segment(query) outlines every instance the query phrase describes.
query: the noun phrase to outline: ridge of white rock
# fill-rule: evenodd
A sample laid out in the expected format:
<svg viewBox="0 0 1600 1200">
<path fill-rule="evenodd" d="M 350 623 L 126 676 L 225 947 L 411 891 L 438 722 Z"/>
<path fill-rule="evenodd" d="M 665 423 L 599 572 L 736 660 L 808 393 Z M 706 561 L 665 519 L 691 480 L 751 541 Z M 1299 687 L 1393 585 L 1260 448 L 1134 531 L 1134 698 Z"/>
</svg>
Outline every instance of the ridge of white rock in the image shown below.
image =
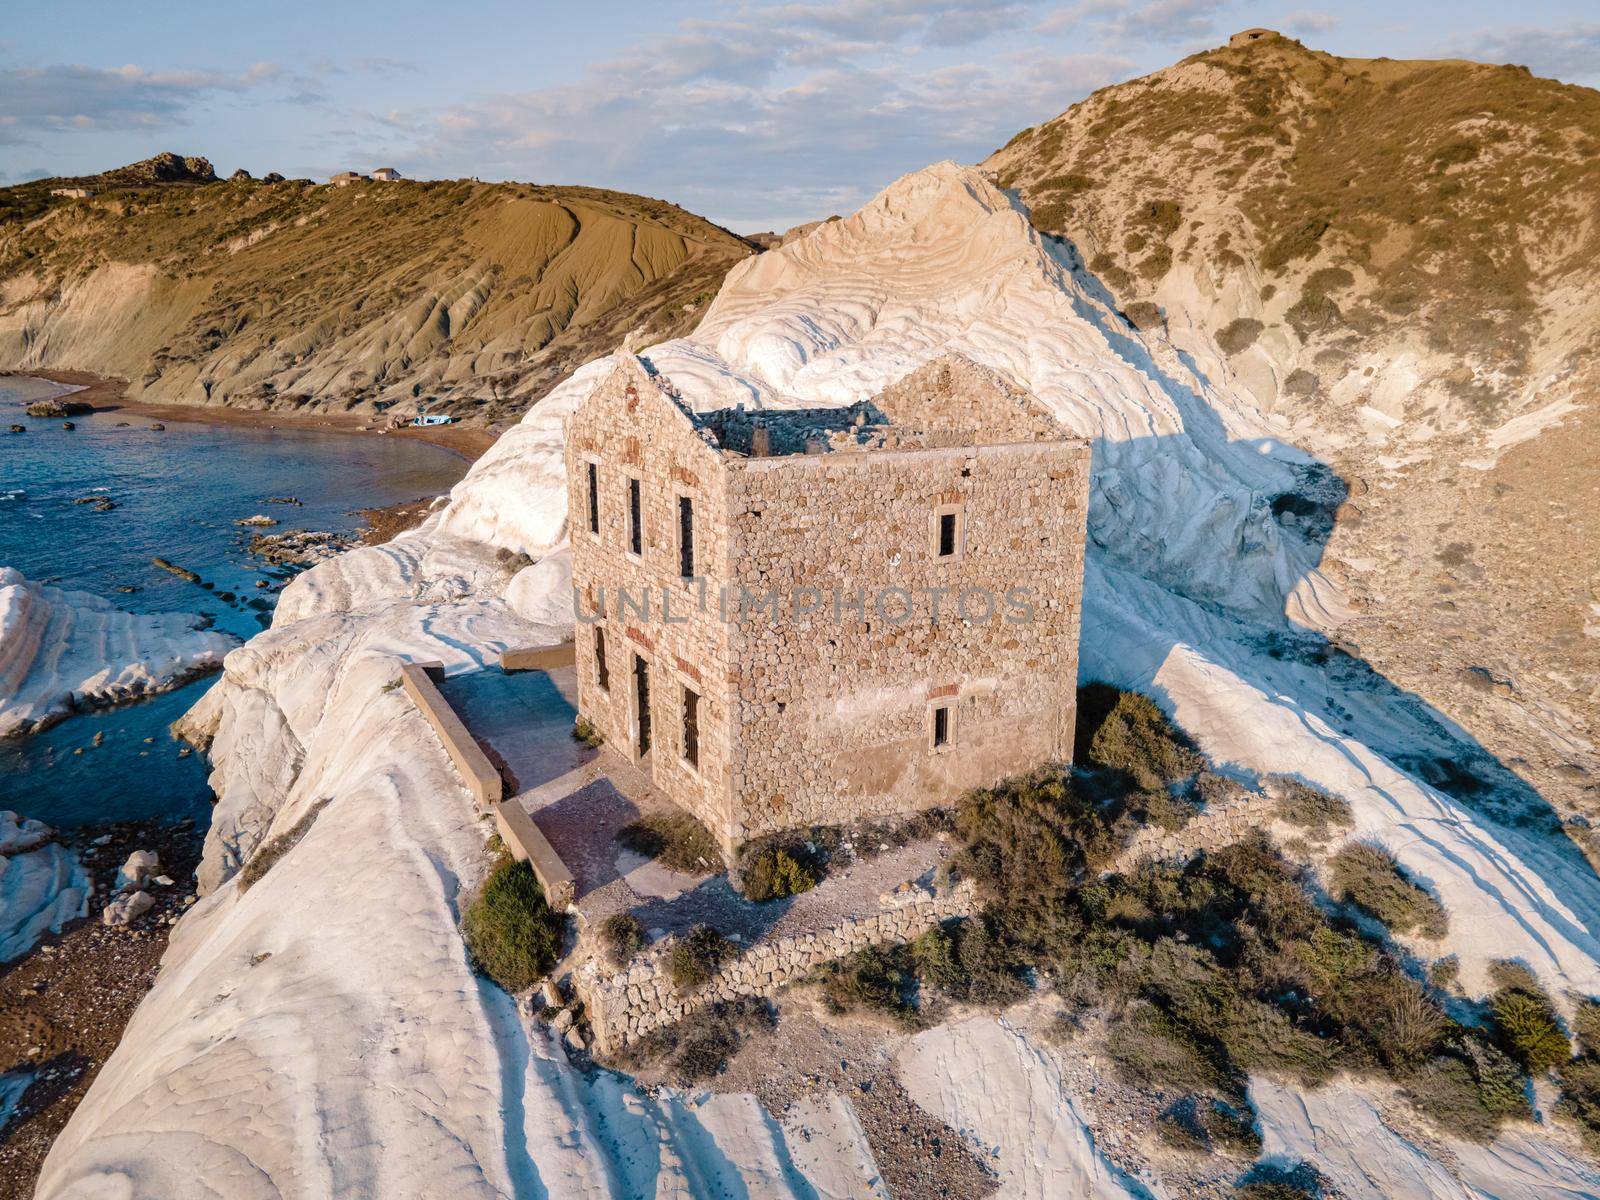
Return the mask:
<svg viewBox="0 0 1600 1200">
<path fill-rule="evenodd" d="M 840 1136 L 825 1165 L 784 1151 L 785 1134 L 746 1098 L 641 1097 L 612 1075 L 584 1081 L 502 994 L 471 976 L 455 926 L 459 907 L 482 867 L 482 830 L 436 741 L 388 684 L 397 656 L 471 670 L 506 646 L 562 636 L 569 627 L 560 421 L 612 365 L 602 359 L 573 374 L 496 443 L 423 526 L 385 546 L 354 550 L 305 573 L 285 590 L 272 629 L 226 657 L 224 676 L 186 720 L 191 735 L 209 739 L 218 807 L 202 877 L 209 896 L 181 921 L 157 984 L 47 1160 L 39 1195 L 268 1196 L 330 1192 L 394 1195 L 702 1196 L 737 1185 L 752 1195 L 795 1195 L 858 1171 L 863 1157 Z M 1423 783 L 1398 765 L 1403 748 L 1441 744 L 1441 723 L 1378 689 L 1270 652 L 1293 629 L 1284 611 L 1332 610 L 1339 596 L 1317 573 L 1318 545 L 1273 516 L 1272 497 L 1317 483 L 1319 465 L 1239 396 L 1212 385 L 1170 348 L 1131 329 L 1067 247 L 1040 239 L 1020 209 L 976 170 L 943 163 L 899 180 L 861 211 L 735 268 L 694 336 L 648 349 L 645 357 L 698 407 L 847 405 L 950 350 L 1010 374 L 1095 445 L 1082 658 L 1085 676 L 1149 691 L 1226 770 L 1298 773 L 1349 798 L 1362 836 L 1385 842 L 1453 913 L 1451 940 L 1426 953 L 1460 952 L 1466 986 L 1479 987 L 1489 957 L 1521 957 L 1554 992 L 1600 992 L 1600 905 L 1594 873 L 1545 834 L 1508 830 Z M 992 1081 L 957 1070 L 984 1047 L 1022 1062 L 1032 1098 L 1066 1115 L 1047 1056 L 1021 1036 L 960 1027 L 928 1037 L 911 1061 L 924 1099 L 992 1146 L 1041 1132 L 985 1104 Z M 1085 1178 L 1111 1196 L 1153 1186 L 1111 1174 L 1069 1123 L 1037 1171 L 1008 1163 L 1025 1188 L 1063 1196 Z M 326 800 L 310 832 L 246 893 L 233 873 L 262 842 Z M 512 578 L 499 550 L 540 560 Z"/>
<path fill-rule="evenodd" d="M 83 591 L 65 590 L 27 580 L 16 569 L 0 566 L 0 737 L 22 733 L 61 716 L 78 704 L 99 706 L 163 690 L 200 670 L 215 666 L 237 640 L 220 632 L 198 628 L 201 617 L 179 613 L 136 614 L 117 609 L 109 600 Z"/>
<path fill-rule="evenodd" d="M 66 922 L 86 915 L 92 884 L 73 852 L 52 840 L 52 831 L 40 821 L 21 818 L 13 811 L 0 811 L 0 962 L 11 961 L 28 951 L 45 932 L 58 933 Z"/>
</svg>

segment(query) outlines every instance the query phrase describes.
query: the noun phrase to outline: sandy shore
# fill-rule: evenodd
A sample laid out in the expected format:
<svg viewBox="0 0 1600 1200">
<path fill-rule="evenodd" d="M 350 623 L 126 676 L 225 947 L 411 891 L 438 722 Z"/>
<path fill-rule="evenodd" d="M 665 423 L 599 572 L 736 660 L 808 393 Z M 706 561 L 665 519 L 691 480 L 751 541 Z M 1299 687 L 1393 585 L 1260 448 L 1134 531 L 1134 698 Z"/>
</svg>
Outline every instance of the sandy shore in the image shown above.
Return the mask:
<svg viewBox="0 0 1600 1200">
<path fill-rule="evenodd" d="M 470 462 L 475 461 L 494 443 L 495 436 L 482 429 L 457 425 L 395 430 L 374 428 L 375 418 L 368 415 L 312 413 L 238 409 L 218 406 L 147 404 L 126 397 L 127 381 L 84 372 L 51 370 L 34 370 L 15 374 L 81 388 L 71 398 L 92 405 L 97 412 L 123 412 L 145 420 L 186 422 L 265 428 L 299 428 L 360 435 L 414 438 L 447 449 Z"/>
</svg>

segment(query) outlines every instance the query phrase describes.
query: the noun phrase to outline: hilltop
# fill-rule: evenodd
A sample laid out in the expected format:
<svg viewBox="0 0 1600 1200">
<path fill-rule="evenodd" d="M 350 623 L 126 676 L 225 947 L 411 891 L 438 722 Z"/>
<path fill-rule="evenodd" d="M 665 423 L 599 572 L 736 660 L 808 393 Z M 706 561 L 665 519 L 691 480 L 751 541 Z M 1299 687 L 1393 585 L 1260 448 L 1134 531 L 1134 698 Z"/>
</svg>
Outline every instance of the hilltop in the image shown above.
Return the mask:
<svg viewBox="0 0 1600 1200">
<path fill-rule="evenodd" d="M 1592 199 L 1600 190 L 1600 92 L 1532 76 L 1526 68 L 1465 62 L 1338 58 L 1268 30 L 1252 30 L 1149 76 L 1101 90 L 1054 119 L 1019 133 L 986 164 L 1032 208 L 1037 228 L 1077 243 L 1135 323 L 1207 330 L 1233 374 L 1268 409 L 1284 398 L 1316 398 L 1325 412 L 1362 400 L 1390 417 L 1447 429 L 1504 419 L 1522 394 L 1600 350 L 1600 300 L 1590 282 L 1600 251 Z"/>
<path fill-rule="evenodd" d="M 415 411 L 423 403 L 476 425 L 514 418 L 577 365 L 620 344 L 630 334 L 646 342 L 686 332 L 732 265 L 756 250 L 744 240 L 667 202 L 597 189 L 467 181 L 371 182 L 340 188 L 301 180 L 217 180 L 208 161 L 168 154 L 94 177 L 42 180 L 0 192 L 0 369 L 80 369 L 128 379 L 135 400 L 329 412 Z M 73 188 L 91 191 L 87 198 L 51 194 Z"/>
<path fill-rule="evenodd" d="M 1031 209 L 1031 222 L 1080 258 L 1130 325 L 1179 351 L 1211 383 L 1240 397 L 1270 419 L 1275 436 L 1315 454 L 1337 478 L 1327 514 L 1300 513 L 1310 525 L 1326 520 L 1321 571 L 1339 587 L 1338 600 L 1303 597 L 1297 616 L 1461 723 L 1565 813 L 1600 817 L 1595 741 L 1600 740 L 1600 638 L 1592 564 L 1571 548 L 1599 542 L 1600 259 L 1600 92 L 1533 76 L 1526 68 L 1465 62 L 1338 58 L 1268 30 L 1251 30 L 1151 75 L 1103 89 L 1053 119 L 1021 132 L 983 164 Z M 1458 795 L 1484 792 L 1482 782 L 1419 757 L 1413 767 Z"/>
</svg>

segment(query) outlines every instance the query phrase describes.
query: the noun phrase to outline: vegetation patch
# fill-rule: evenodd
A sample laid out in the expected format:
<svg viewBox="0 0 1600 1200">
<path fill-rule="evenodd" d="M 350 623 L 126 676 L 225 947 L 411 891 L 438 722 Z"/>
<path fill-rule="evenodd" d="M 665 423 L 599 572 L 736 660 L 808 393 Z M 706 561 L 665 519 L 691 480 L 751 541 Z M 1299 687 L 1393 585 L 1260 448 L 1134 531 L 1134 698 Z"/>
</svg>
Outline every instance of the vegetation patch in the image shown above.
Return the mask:
<svg viewBox="0 0 1600 1200">
<path fill-rule="evenodd" d="M 1279 793 L 1276 809 L 1277 816 L 1284 821 L 1306 830 L 1319 840 L 1330 836 L 1330 826 L 1350 826 L 1353 822 L 1353 813 L 1350 805 L 1344 799 L 1290 777 L 1280 775 L 1271 777 L 1270 781 Z"/>
<path fill-rule="evenodd" d="M 550 908 L 529 864 L 505 859 L 498 863 L 463 915 L 462 930 L 474 966 L 508 991 L 517 993 L 533 985 L 550 970 L 559 956 L 564 923 Z"/>
<path fill-rule="evenodd" d="M 277 861 L 304 838 L 323 809 L 331 802 L 331 797 L 317 802 L 286 832 L 270 840 L 259 848 L 240 872 L 240 890 L 246 891 L 261 879 Z"/>
<path fill-rule="evenodd" d="M 604 744 L 604 737 L 588 719 L 580 716 L 575 722 L 572 732 L 573 738 L 591 748 L 598 748 Z"/>
<path fill-rule="evenodd" d="M 1162 328 L 1166 322 L 1160 306 L 1150 301 L 1138 301 L 1127 304 L 1122 310 L 1125 317 L 1132 326 L 1142 331 Z"/>
<path fill-rule="evenodd" d="M 1553 1003 L 1526 968 L 1514 962 L 1504 961 L 1494 965 L 1490 976 L 1496 987 L 1490 998 L 1490 1009 L 1501 1046 L 1530 1073 L 1537 1075 L 1567 1061 L 1571 1055 L 1571 1044 L 1561 1026 Z"/>
<path fill-rule="evenodd" d="M 1231 321 L 1217 333 L 1217 344 L 1224 353 L 1231 356 L 1241 353 L 1255 343 L 1264 327 L 1262 322 L 1254 318 L 1240 317 Z"/>
<path fill-rule="evenodd" d="M 1352 843 L 1340 849 L 1330 861 L 1330 890 L 1336 899 L 1353 904 L 1379 920 L 1396 933 L 1414 933 L 1433 939 L 1443 938 L 1448 931 L 1448 916 L 1438 901 L 1407 878 L 1392 855 L 1380 847 L 1366 843 Z"/>
<path fill-rule="evenodd" d="M 625 911 L 611 914 L 599 926 L 600 941 L 609 962 L 615 967 L 625 967 L 646 943 L 645 933 L 637 917 L 632 912 Z"/>
<path fill-rule="evenodd" d="M 635 1075 L 649 1064 L 665 1062 L 665 1070 L 671 1082 L 681 1087 L 705 1081 L 721 1073 L 729 1060 L 752 1034 L 775 1028 L 776 1020 L 771 1005 L 763 999 L 748 997 L 732 1001 L 714 1003 L 696 1011 L 692 1017 L 664 1029 L 653 1031 L 626 1047 L 619 1056 L 619 1065 Z"/>
<path fill-rule="evenodd" d="M 750 899 L 759 902 L 789 897 L 808 891 L 818 883 L 818 875 L 806 861 L 806 855 L 788 847 L 767 845 L 759 848 L 749 855 L 742 869 L 744 894 Z"/>
<path fill-rule="evenodd" d="M 665 959 L 668 976 L 675 987 L 681 991 L 694 989 L 708 982 L 725 961 L 733 957 L 736 947 L 717 930 L 707 925 L 698 925 L 672 945 Z"/>
<path fill-rule="evenodd" d="M 1037 774 L 968 795 L 956 812 L 957 869 L 977 883 L 993 960 L 1015 979 L 1028 967 L 1050 980 L 1074 1022 L 1105 1021 L 1107 1051 L 1119 1075 L 1135 1086 L 1174 1091 L 1245 1113 L 1244 1080 L 1256 1071 L 1310 1087 L 1342 1071 L 1383 1075 L 1402 1085 L 1419 1108 L 1449 1133 L 1480 1138 L 1524 1111 L 1521 1067 L 1483 1033 L 1451 1020 L 1427 984 L 1414 979 L 1387 945 L 1319 906 L 1311 877 L 1283 857 L 1262 832 L 1182 863 L 1146 862 L 1128 873 L 1101 874 L 1140 824 L 1131 818 L 1151 785 L 1172 786 L 1200 762 L 1148 699 L 1093 686 L 1080 689 L 1079 769 L 1069 776 Z M 925 949 L 891 964 L 900 974 L 882 994 L 900 1012 L 916 998 L 926 1015 L 931 992 L 962 974 L 946 946 L 929 937 Z M 1336 823 L 1347 816 L 1335 799 L 1292 789 L 1288 804 L 1311 825 Z"/>
<path fill-rule="evenodd" d="M 834 1014 L 868 1011 L 887 1015 L 906 1028 L 919 1028 L 926 1022 L 918 1004 L 918 981 L 908 946 L 902 944 L 888 947 L 867 947 L 841 959 L 824 964 L 815 974 L 825 1006 Z"/>
<path fill-rule="evenodd" d="M 724 869 L 723 861 L 715 839 L 703 824 L 687 813 L 679 810 L 663 810 L 648 814 L 622 828 L 617 835 L 618 842 L 631 851 L 659 861 L 670 870 L 692 874 L 716 873 Z"/>
</svg>

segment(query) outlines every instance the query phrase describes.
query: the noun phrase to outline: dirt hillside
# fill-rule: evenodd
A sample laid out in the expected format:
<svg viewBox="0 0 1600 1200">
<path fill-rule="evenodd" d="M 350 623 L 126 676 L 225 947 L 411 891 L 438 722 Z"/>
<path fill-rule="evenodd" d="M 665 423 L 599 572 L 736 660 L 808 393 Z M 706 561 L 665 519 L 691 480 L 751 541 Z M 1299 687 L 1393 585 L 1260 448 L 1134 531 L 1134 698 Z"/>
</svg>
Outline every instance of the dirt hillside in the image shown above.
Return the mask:
<svg viewBox="0 0 1600 1200">
<path fill-rule="evenodd" d="M 755 249 L 728 231 L 662 201 L 596 189 L 455 181 L 360 182 L 343 188 L 297 180 L 215 179 L 206 160 L 165 156 L 89 179 L 47 180 L 0 191 L 0 369 L 55 368 L 93 371 L 127 378 L 134 399 L 253 408 L 411 412 L 422 404 L 479 425 L 512 419 L 575 366 L 620 344 L 631 332 L 640 341 L 659 340 L 690 328 L 730 267 Z M 69 188 L 88 190 L 88 197 L 51 194 Z"/>
<path fill-rule="evenodd" d="M 1170 341 L 1212 379 L 1243 390 L 1282 428 L 1284 438 L 1322 457 L 1350 490 L 1328 533 L 1311 520 L 1305 532 L 1326 542 L 1322 569 L 1342 587 L 1347 605 L 1314 615 L 1337 643 L 1477 736 L 1492 754 L 1569 814 L 1600 815 L 1595 741 L 1600 738 L 1600 340 L 1600 92 L 1532 76 L 1526 68 L 1465 62 L 1339 59 L 1267 30 L 1252 30 L 1153 75 L 1104 89 L 1054 119 L 1020 133 L 985 164 L 1030 206 L 1036 226 L 1071 243 L 1132 323 Z M 1487 792 L 1483 781 L 1438 763 L 1436 779 L 1458 793 Z"/>
</svg>

